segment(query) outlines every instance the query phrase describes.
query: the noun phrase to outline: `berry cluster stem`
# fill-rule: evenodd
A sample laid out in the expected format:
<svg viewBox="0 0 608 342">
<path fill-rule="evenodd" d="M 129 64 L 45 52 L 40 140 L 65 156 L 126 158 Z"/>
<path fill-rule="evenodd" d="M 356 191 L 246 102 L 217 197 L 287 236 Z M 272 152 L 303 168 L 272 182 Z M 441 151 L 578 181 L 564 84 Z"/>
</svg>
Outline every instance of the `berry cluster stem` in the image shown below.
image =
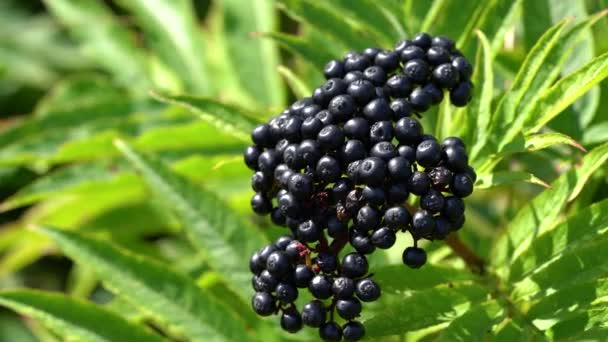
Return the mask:
<svg viewBox="0 0 608 342">
<path fill-rule="evenodd" d="M 478 274 L 483 275 L 485 272 L 485 261 L 480 257 L 473 252 L 459 237 L 456 232 L 449 234 L 445 240 L 446 244 L 452 249 L 454 253 L 460 257 L 466 264 L 472 272 Z"/>
</svg>

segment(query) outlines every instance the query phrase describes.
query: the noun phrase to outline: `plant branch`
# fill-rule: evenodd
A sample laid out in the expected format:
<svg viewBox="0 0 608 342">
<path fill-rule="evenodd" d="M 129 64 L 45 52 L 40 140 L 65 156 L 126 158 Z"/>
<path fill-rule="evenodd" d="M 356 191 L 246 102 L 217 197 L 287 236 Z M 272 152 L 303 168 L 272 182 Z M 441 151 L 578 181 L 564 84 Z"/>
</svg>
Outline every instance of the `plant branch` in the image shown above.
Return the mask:
<svg viewBox="0 0 608 342">
<path fill-rule="evenodd" d="M 445 240 L 446 244 L 452 249 L 454 253 L 460 257 L 466 264 L 473 273 L 476 273 L 481 275 L 485 273 L 485 262 L 482 258 L 477 255 L 458 237 L 457 233 L 453 233 L 449 234 Z"/>
</svg>

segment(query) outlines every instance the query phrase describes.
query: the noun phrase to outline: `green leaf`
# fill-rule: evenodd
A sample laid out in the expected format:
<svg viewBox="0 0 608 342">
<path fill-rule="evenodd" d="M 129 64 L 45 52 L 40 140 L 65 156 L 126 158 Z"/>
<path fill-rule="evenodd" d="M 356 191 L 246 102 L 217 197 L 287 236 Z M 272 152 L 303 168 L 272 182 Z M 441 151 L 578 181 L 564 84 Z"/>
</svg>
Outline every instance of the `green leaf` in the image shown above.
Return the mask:
<svg viewBox="0 0 608 342">
<path fill-rule="evenodd" d="M 473 80 L 475 84 L 481 84 L 479 93 L 473 99 L 467 109 L 461 109 L 465 116 L 464 122 L 466 123 L 465 138 L 469 145 L 473 147 L 471 151 L 471 160 L 474 160 L 478 151 L 484 144 L 488 140 L 491 114 L 491 106 L 493 98 L 494 79 L 493 68 L 493 58 L 489 42 L 483 32 L 477 31 L 479 42 L 479 50 L 477 59 L 477 63 L 482 65 L 477 68 Z M 473 135 L 475 135 L 475 144 L 472 144 Z"/>
<path fill-rule="evenodd" d="M 466 313 L 450 322 L 449 326 L 442 331 L 437 341 L 481 341 L 485 340 L 491 336 L 488 330 L 491 326 L 504 318 L 507 314 L 506 310 L 493 300 L 471 308 Z"/>
<path fill-rule="evenodd" d="M 274 6 L 274 0 L 267 0 L 254 2 L 235 0 L 225 0 L 220 2 L 224 15 L 224 33 L 226 37 L 227 55 L 231 60 L 233 68 L 238 69 L 238 76 L 242 87 L 259 103 L 267 107 L 281 107 L 284 103 L 284 90 L 279 77 L 276 72 L 279 61 L 278 47 L 273 41 L 262 39 L 258 36 L 254 36 L 250 33 L 273 31 L 278 25 L 278 20 Z"/>
<path fill-rule="evenodd" d="M 247 340 L 244 323 L 215 298 L 210 297 L 196 286 L 193 280 L 172 270 L 164 265 L 117 248 L 109 243 L 92 239 L 76 233 L 52 229 L 44 229 L 45 233 L 52 237 L 66 254 L 81 264 L 90 266 L 110 289 L 154 317 L 158 321 L 167 323 L 175 330 L 193 340 L 215 340 L 222 341 Z"/>
<path fill-rule="evenodd" d="M 389 265 L 380 267 L 374 270 L 374 278 L 382 287 L 382 292 L 392 292 L 394 293 L 412 290 L 422 290 L 441 285 L 450 286 L 463 282 L 468 282 L 474 280 L 473 275 L 466 270 L 438 266 L 429 264 L 422 268 L 415 270 L 406 268 L 402 265 Z"/>
<path fill-rule="evenodd" d="M 540 115 L 530 119 L 526 126 L 530 127 L 527 132 L 531 133 L 535 133 L 551 120 L 594 86 L 603 80 L 608 76 L 608 52 L 597 57 L 580 69 L 573 73 L 563 78 L 545 92 L 534 105 L 531 113 L 540 113 Z"/>
<path fill-rule="evenodd" d="M 556 340 L 563 340 L 566 338 L 571 338 L 576 341 L 600 341 L 604 340 L 608 331 L 606 322 L 608 321 L 608 308 L 605 303 L 601 303 L 593 307 L 576 310 L 574 310 L 568 319 L 560 322 L 548 329 L 547 335 Z"/>
<path fill-rule="evenodd" d="M 491 119 L 493 136 L 499 139 L 498 149 L 510 141 L 509 137 L 499 134 L 508 130 L 516 118 L 516 111 L 522 100 L 530 90 L 539 71 L 542 69 L 547 57 L 558 42 L 561 34 L 568 22 L 569 21 L 562 21 L 545 32 L 527 56 L 522 66 L 521 66 L 510 90 L 500 101 L 496 110 Z"/>
<path fill-rule="evenodd" d="M 131 32 L 121 26 L 110 10 L 101 3 L 93 0 L 45 0 L 46 5 L 57 18 L 70 29 L 71 33 L 82 43 L 82 50 L 85 55 L 112 74 L 122 85 L 131 90 L 146 91 L 149 86 L 148 70 L 146 70 L 146 59 L 144 53 L 135 46 L 135 42 Z"/>
<path fill-rule="evenodd" d="M 31 290 L 0 291 L 0 305 L 10 308 L 23 315 L 34 318 L 67 340 L 98 341 L 117 341 L 121 340 L 138 341 L 164 341 L 160 337 L 149 332 L 143 327 L 130 323 L 119 316 L 107 310 L 93 304 L 56 294 Z"/>
<path fill-rule="evenodd" d="M 594 240 L 581 244 L 575 248 L 566 250 L 545 262 L 537 266 L 527 277 L 520 281 L 513 284 L 512 298 L 526 305 L 535 300 L 541 299 L 557 291 L 573 286 L 575 286 L 604 277 L 608 274 L 608 266 L 605 261 L 607 256 L 605 252 L 608 247 L 608 239 L 605 233 Z"/>
<path fill-rule="evenodd" d="M 582 143 L 587 144 L 596 144 L 601 143 L 608 140 L 608 121 L 607 121 L 593 125 L 588 128 L 583 132 Z"/>
<path fill-rule="evenodd" d="M 415 292 L 410 297 L 396 296 L 385 296 L 381 301 L 382 307 L 378 312 L 365 322 L 367 337 L 372 338 L 400 334 L 450 321 L 463 314 L 473 305 L 484 300 L 488 292 L 482 287 L 475 285 L 464 285 L 456 287 L 433 288 L 426 290 Z"/>
<path fill-rule="evenodd" d="M 420 30 L 423 32 L 431 32 L 437 35 L 444 35 L 448 34 L 456 40 L 461 42 L 464 38 L 463 34 L 469 33 L 471 30 L 470 23 L 474 22 L 483 7 L 481 4 L 487 5 L 486 1 L 473 0 L 464 2 L 456 0 L 440 0 L 434 2 L 432 7 L 425 18 Z M 458 44 L 460 48 L 463 44 Z"/>
<path fill-rule="evenodd" d="M 552 146 L 562 144 L 566 144 L 574 147 L 584 152 L 587 152 L 585 148 L 573 139 L 567 135 L 555 132 L 549 132 L 551 133 L 532 134 L 528 135 L 523 139 L 525 140 L 523 148 L 518 151 L 535 151 L 543 149 Z"/>
<path fill-rule="evenodd" d="M 545 182 L 534 175 L 526 172 L 520 171 L 500 171 L 495 173 L 483 174 L 478 176 L 475 186 L 476 189 L 486 189 L 504 185 L 509 184 L 520 182 L 526 182 L 534 184 L 540 185 L 547 188 L 551 188 L 551 186 Z"/>
<path fill-rule="evenodd" d="M 162 95 L 153 93 L 154 98 L 165 103 L 177 105 L 189 111 L 208 123 L 214 126 L 220 131 L 234 136 L 245 142 L 249 142 L 250 138 L 250 133 L 260 121 L 251 113 L 244 109 L 231 105 L 225 104 L 210 98 L 202 98 L 182 95 L 176 96 Z"/>
<path fill-rule="evenodd" d="M 552 183 L 552 188 L 544 191 L 521 209 L 510 222 L 505 230 L 495 243 L 492 260 L 493 264 L 503 269 L 521 253 L 527 249 L 534 238 L 552 225 L 558 217 L 567 203 L 578 195 L 584 185 L 594 172 L 608 160 L 608 144 L 604 144 L 590 151 L 583 159 L 580 165 L 562 175 Z"/>
<path fill-rule="evenodd" d="M 322 46 L 316 45 L 307 40 L 295 35 L 287 34 L 276 32 L 265 33 L 265 36 L 271 39 L 276 40 L 279 44 L 292 53 L 300 56 L 305 61 L 312 64 L 317 70 L 322 70 L 325 64 L 329 61 L 336 58 Z"/>
<path fill-rule="evenodd" d="M 282 75 L 294 94 L 295 94 L 297 98 L 309 97 L 313 93 L 310 87 L 290 69 L 284 66 L 278 66 L 278 72 Z"/>
<path fill-rule="evenodd" d="M 321 2 L 310 0 L 279 0 L 279 2 L 289 15 L 297 20 L 305 22 L 330 37 L 337 43 L 342 45 L 346 48 L 361 50 L 374 45 L 374 37 L 368 32 L 366 32 L 349 21 L 337 11 L 331 9 Z"/>
<path fill-rule="evenodd" d="M 584 209 L 570 217 L 564 222 L 538 236 L 525 251 L 512 261 L 511 265 L 510 280 L 515 281 L 522 279 L 527 274 L 544 263 L 564 252 L 575 248 L 580 244 L 597 238 L 608 230 L 608 200 L 605 200 Z"/>
<path fill-rule="evenodd" d="M 183 79 L 188 88 L 202 94 L 209 94 L 212 88 L 206 65 L 203 42 L 192 2 L 187 0 L 119 0 L 119 4 L 132 12 L 139 25 L 145 33 L 144 37 L 159 57 Z"/>
<path fill-rule="evenodd" d="M 117 147 L 141 174 L 152 192 L 164 203 L 176 213 L 191 241 L 208 259 L 210 264 L 219 270 L 233 290 L 244 298 L 248 298 L 251 277 L 247 264 L 244 260 L 248 260 L 251 253 L 264 246 L 266 242 L 260 232 L 253 226 L 236 215 L 214 195 L 202 189 L 195 184 L 169 170 L 164 164 L 155 159 L 141 155 L 122 142 L 118 142 Z"/>
</svg>

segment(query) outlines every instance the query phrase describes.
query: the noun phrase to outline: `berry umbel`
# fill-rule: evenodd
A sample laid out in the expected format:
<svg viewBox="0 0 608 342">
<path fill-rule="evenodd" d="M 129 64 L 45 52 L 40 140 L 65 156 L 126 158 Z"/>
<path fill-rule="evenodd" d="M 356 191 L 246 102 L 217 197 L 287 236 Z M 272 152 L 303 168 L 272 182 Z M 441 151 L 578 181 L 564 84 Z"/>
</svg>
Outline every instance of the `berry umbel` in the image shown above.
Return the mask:
<svg viewBox="0 0 608 342">
<path fill-rule="evenodd" d="M 269 216 L 274 224 L 288 228 L 289 234 L 255 252 L 249 261 L 253 286 L 252 308 L 260 316 L 279 315 L 281 328 L 293 334 L 305 326 L 316 328 L 321 339 L 331 341 L 363 339 L 365 328 L 358 320 L 364 303 L 376 301 L 381 295 L 381 287 L 370 275 L 368 256 L 376 250 L 394 247 L 398 234 L 408 232 L 415 243 L 403 250 L 403 263 L 410 268 L 421 268 L 427 261 L 426 251 L 417 242 L 421 240 L 441 240 L 463 226 L 465 206 L 463 199 L 472 193 L 476 175 L 469 165 L 465 143 L 459 137 L 449 137 L 441 141 L 425 132 L 417 117 L 446 98 L 455 106 L 464 106 L 470 101 L 473 87 L 471 82 L 472 66 L 449 38 L 421 33 L 397 44 L 393 50 L 367 49 L 361 53 L 350 52 L 341 60 L 329 61 L 323 71 L 327 80 L 308 97 L 297 101 L 267 123 L 257 126 L 251 133 L 252 144 L 244 152 L 244 162 L 254 172 L 250 182 L 254 193 L 250 204 L 255 213 Z M 299 310 L 295 303 L 305 290 L 314 297 Z M 406 205 L 406 200 L 418 195 L 419 208 Z M 339 254 L 348 243 L 354 251 L 344 255 Z"/>
</svg>

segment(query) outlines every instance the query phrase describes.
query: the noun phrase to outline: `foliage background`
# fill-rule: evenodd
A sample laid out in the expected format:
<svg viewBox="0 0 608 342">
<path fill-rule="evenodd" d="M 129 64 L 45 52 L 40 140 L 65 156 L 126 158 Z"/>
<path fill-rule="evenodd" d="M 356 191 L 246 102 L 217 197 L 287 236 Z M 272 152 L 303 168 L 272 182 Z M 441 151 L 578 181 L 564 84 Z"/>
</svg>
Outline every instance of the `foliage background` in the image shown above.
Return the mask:
<svg viewBox="0 0 608 342">
<path fill-rule="evenodd" d="M 252 125 L 275 114 L 322 82 L 321 67 L 330 59 L 367 46 L 392 47 L 397 40 L 422 30 L 452 36 L 475 65 L 476 100 L 465 110 L 444 105 L 424 116 L 424 127 L 440 137 L 463 135 L 480 176 L 476 192 L 467 202 L 467 223 L 459 236 L 488 263 L 488 275 L 476 277 L 443 243 L 430 243 L 430 264 L 415 272 L 399 264 L 400 248 L 374 254 L 371 265 L 385 293 L 381 301 L 363 311 L 370 340 L 603 340 L 607 339 L 608 251 L 608 192 L 606 160 L 608 156 L 608 84 L 600 82 L 608 76 L 608 22 L 605 18 L 606 0 L 490 0 L 384 1 L 242 0 L 191 1 L 187 0 L 61 0 L 31 1 L 5 0 L 0 3 L 0 283 L 0 341 L 109 340 L 315 340 L 315 332 L 286 336 L 272 319 L 258 319 L 249 310 L 248 254 L 283 232 L 249 211 L 249 174 L 240 157 Z"/>
</svg>

